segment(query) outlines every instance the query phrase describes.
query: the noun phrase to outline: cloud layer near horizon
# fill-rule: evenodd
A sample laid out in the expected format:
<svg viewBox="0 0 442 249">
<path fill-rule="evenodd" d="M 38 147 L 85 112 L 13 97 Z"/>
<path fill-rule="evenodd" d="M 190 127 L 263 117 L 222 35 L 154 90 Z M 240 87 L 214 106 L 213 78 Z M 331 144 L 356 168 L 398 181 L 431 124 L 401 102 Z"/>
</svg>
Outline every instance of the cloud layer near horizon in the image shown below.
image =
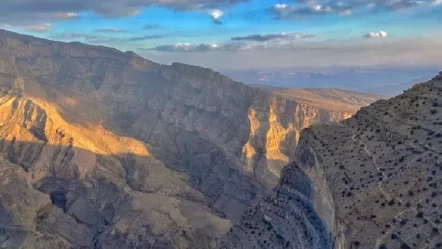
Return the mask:
<svg viewBox="0 0 442 249">
<path fill-rule="evenodd" d="M 442 0 L 342 0 L 338 1 L 322 0 L 301 0 L 293 4 L 275 4 L 271 10 L 277 19 L 288 19 L 316 15 L 328 15 L 332 14 L 339 15 L 349 15 L 357 13 L 378 12 L 384 12 L 395 11 L 423 6 L 436 6 L 442 4 Z"/>
<path fill-rule="evenodd" d="M 286 66 L 350 64 L 371 65 L 386 63 L 439 63 L 440 59 L 433 55 L 441 51 L 440 45 L 434 42 L 440 39 L 438 29 L 442 12 L 442 0 L 262 0 L 73 0 L 69 1 L 47 0 L 5 0 L 0 10 L 0 27 L 14 31 L 67 42 L 74 41 L 114 47 L 123 50 L 137 50 L 146 56 L 164 62 L 179 61 L 217 67 L 251 67 Z M 434 50 L 431 55 L 430 48 Z"/>
<path fill-rule="evenodd" d="M 168 64 L 175 61 L 219 69 L 261 69 L 270 68 L 309 67 L 352 66 L 356 67 L 377 66 L 427 66 L 442 65 L 442 36 L 435 36 L 425 40 L 411 38 L 406 40 L 367 40 L 364 42 L 356 42 L 352 41 L 342 42 L 335 41 L 321 42 L 309 42 L 297 44 L 290 47 L 274 48 L 270 48 L 258 50 L 238 50 L 234 53 L 226 53 L 222 51 L 210 49 L 203 51 L 195 52 L 190 56 L 186 56 L 186 52 L 178 49 L 173 53 L 161 51 L 143 50 L 138 52 L 143 56 L 158 62 Z"/>
<path fill-rule="evenodd" d="M 314 37 L 314 35 L 297 32 L 291 33 L 260 34 L 258 34 L 243 36 L 230 37 L 231 42 L 219 43 L 201 43 L 197 44 L 187 43 L 181 43 L 161 45 L 149 49 L 142 48 L 139 50 L 146 51 L 150 50 L 168 52 L 195 52 L 218 51 L 239 51 L 263 49 L 288 47 L 294 45 L 299 41 Z"/>
</svg>

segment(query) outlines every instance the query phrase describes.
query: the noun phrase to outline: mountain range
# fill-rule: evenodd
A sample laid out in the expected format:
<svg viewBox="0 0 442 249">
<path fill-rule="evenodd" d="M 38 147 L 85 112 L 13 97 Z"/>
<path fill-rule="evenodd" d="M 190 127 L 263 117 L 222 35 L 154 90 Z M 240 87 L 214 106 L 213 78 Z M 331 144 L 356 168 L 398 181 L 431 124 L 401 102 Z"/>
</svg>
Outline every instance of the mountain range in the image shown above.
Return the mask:
<svg viewBox="0 0 442 249">
<path fill-rule="evenodd" d="M 441 187 L 442 181 L 442 73 L 425 83 L 415 85 L 403 94 L 391 99 L 378 101 L 358 111 L 354 116 L 339 123 L 314 125 L 303 130 L 295 154 L 293 162 L 284 168 L 279 184 L 262 198 L 257 205 L 247 210 L 230 231 L 221 248 L 377 248 L 381 249 L 394 248 L 425 248 L 434 249 L 442 247 L 442 208 Z"/>
<path fill-rule="evenodd" d="M 335 67 L 315 69 L 307 68 L 297 68 L 257 70 L 226 70 L 222 72 L 228 76 L 251 85 L 261 85 L 269 87 L 290 88 L 342 88 L 354 91 L 384 95 L 392 97 L 400 94 L 414 85 L 420 83 L 428 81 L 434 74 L 438 72 L 438 68 L 425 66 L 419 67 L 401 67 L 380 66 L 372 68 L 344 67 Z"/>
<path fill-rule="evenodd" d="M 409 154 L 405 124 L 398 125 L 397 119 L 409 112 L 410 123 L 423 120 L 429 124 L 439 115 L 434 104 L 438 88 L 422 86 L 422 92 L 410 91 L 416 99 L 423 93 L 425 103 L 413 101 L 413 109 L 406 105 L 408 96 L 398 108 L 395 100 L 383 100 L 358 112 L 355 117 L 338 124 L 342 120 L 349 118 L 360 108 L 385 97 L 333 89 L 273 89 L 249 86 L 232 80 L 213 70 L 179 63 L 163 65 L 142 58 L 133 52 L 77 43 L 61 43 L 0 30 L 0 248 L 272 248 L 284 242 L 285 248 L 299 248 L 295 245 L 344 248 L 358 239 L 358 245 L 371 246 L 369 242 L 381 232 L 373 229 L 366 235 L 350 225 L 357 220 L 353 210 L 374 198 L 385 182 L 373 184 L 374 179 L 391 173 L 385 165 L 385 171 L 377 172 L 377 159 L 360 157 L 358 153 L 392 153 L 395 148 Z M 346 198 L 351 188 L 368 188 L 354 204 Z M 266 233 L 248 231 L 253 221 L 264 225 Z M 415 135 L 423 139 L 421 131 L 429 132 L 436 124 L 415 129 Z M 286 229 L 299 232 L 300 236 L 287 239 Z M 279 201 L 287 203 L 279 215 L 275 216 L 274 208 L 280 208 Z M 293 224 L 292 215 L 296 213 L 305 220 Z M 389 146 L 380 147 L 385 135 L 390 138 Z M 367 169 L 355 169 L 364 158 Z M 393 211 L 382 216 L 382 223 L 389 219 Z M 340 177 L 347 176 L 347 185 L 342 185 Z M 390 143 L 403 141 L 392 150 Z M 268 233 L 269 239 L 254 238 Z M 326 167 L 324 161 L 336 163 Z M 288 212 L 299 205 L 304 208 Z M 297 196 L 294 200 L 285 191 Z M 351 182 L 359 185 L 345 187 Z M 346 228 L 355 231 L 348 235 Z M 345 205 L 349 211 L 340 211 Z M 401 163 L 408 162 L 405 156 Z"/>
</svg>

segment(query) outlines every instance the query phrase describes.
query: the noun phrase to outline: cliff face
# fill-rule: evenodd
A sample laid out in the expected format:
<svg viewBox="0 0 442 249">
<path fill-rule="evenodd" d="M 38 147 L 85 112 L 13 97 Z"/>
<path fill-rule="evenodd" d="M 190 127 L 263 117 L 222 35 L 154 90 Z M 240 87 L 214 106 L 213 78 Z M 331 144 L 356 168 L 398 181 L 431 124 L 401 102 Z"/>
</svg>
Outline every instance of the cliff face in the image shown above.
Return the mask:
<svg viewBox="0 0 442 249">
<path fill-rule="evenodd" d="M 113 49 L 74 43 L 61 43 L 0 31 L 0 136 L 1 172 L 0 219 L 2 223 L 0 244 L 17 248 L 215 248 L 220 236 L 229 229 L 230 220 L 236 220 L 244 209 L 250 206 L 267 189 L 275 185 L 282 167 L 293 160 L 300 130 L 312 124 L 337 121 L 350 116 L 351 112 L 322 109 L 264 90 L 251 88 L 227 78 L 212 70 L 175 63 L 170 66 L 157 64 L 141 58 L 131 52 L 123 53 Z"/>
<path fill-rule="evenodd" d="M 240 220 L 226 236 L 222 248 L 381 248 L 440 248 L 442 242 L 441 209 L 442 202 L 440 186 L 442 179 L 442 108 L 442 73 L 429 82 L 417 85 L 402 95 L 389 100 L 382 100 L 362 109 L 354 116 L 338 124 L 316 125 L 303 131 L 297 148 L 294 162 L 285 169 L 279 185 L 254 207 L 245 212 Z M 297 244 L 292 237 L 300 237 Z"/>
</svg>

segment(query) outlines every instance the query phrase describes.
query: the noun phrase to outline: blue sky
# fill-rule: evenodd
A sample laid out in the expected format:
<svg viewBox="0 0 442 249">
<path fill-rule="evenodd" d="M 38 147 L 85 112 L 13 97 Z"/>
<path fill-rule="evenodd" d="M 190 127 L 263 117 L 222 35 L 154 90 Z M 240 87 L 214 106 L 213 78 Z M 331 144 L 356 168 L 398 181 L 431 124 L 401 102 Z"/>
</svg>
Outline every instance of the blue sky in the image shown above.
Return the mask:
<svg viewBox="0 0 442 249">
<path fill-rule="evenodd" d="M 0 28 L 62 41 L 74 41 L 115 47 L 122 50 L 132 50 L 147 58 L 164 63 L 177 61 L 223 69 L 241 68 L 298 67 L 362 66 L 403 65 L 440 65 L 442 58 L 441 54 L 442 0 L 286 0 L 106 0 L 59 0 L 12 0 L 4 2 L 0 11 Z"/>
</svg>

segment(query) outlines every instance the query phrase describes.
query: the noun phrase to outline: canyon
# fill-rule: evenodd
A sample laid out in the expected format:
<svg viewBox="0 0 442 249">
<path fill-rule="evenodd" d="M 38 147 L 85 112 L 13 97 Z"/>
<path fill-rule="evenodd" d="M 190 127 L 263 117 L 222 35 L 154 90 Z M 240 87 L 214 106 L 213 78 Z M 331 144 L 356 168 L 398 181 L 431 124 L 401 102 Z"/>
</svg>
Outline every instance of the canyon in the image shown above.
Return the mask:
<svg viewBox="0 0 442 249">
<path fill-rule="evenodd" d="M 161 65 L 140 57 L 133 52 L 122 52 L 115 49 L 78 43 L 61 43 L 0 30 L 0 248 L 214 248 L 225 246 L 236 227 L 224 237 L 236 221 L 243 222 L 242 213 L 259 201 L 266 191 L 276 186 L 280 180 L 291 182 L 286 176 L 281 178 L 281 171 L 286 165 L 304 155 L 300 150 L 306 142 L 300 136 L 303 129 L 319 123 L 335 123 L 351 117 L 360 106 L 367 105 L 381 97 L 370 95 L 343 101 L 336 97 L 336 90 L 326 94 L 311 90 L 309 96 L 317 96 L 322 101 L 315 103 L 313 98 L 301 99 L 299 95 L 268 89 L 251 87 L 232 80 L 210 69 L 177 63 Z M 318 234 L 331 233 L 316 238 L 317 243 L 340 234 L 332 224 L 337 214 L 325 199 L 315 201 L 318 222 L 329 221 L 320 228 Z M 308 180 L 309 174 L 294 170 L 303 176 L 295 176 L 296 183 L 305 187 L 326 184 L 325 178 Z M 326 211 L 333 211 L 328 218 L 323 215 Z M 308 193 L 314 193 L 316 188 L 312 188 Z"/>
<path fill-rule="evenodd" d="M 428 82 L 418 84 L 396 97 L 386 100 L 380 100 L 360 110 L 352 117 L 335 124 L 326 124 L 314 125 L 302 131 L 293 162 L 284 169 L 279 184 L 255 205 L 246 211 L 238 223 L 229 231 L 220 248 L 377 248 L 381 249 L 394 248 L 423 248 L 434 249 L 442 247 L 442 200 L 441 196 L 442 170 L 442 72 Z"/>
</svg>

